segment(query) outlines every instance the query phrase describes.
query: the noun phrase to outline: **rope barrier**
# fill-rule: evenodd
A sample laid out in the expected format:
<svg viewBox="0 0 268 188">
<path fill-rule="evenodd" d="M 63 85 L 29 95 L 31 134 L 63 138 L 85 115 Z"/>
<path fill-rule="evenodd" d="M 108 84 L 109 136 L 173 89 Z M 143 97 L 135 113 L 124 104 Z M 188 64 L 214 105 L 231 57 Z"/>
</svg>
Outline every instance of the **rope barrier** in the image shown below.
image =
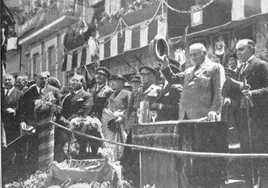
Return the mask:
<svg viewBox="0 0 268 188">
<path fill-rule="evenodd" d="M 194 152 L 190 151 L 172 150 L 164 149 L 160 148 L 156 148 L 138 145 L 129 144 L 121 143 L 104 139 L 88 135 L 87 135 L 83 133 L 72 130 L 56 123 L 51 121 L 50 123 L 54 124 L 54 125 L 59 127 L 69 132 L 71 132 L 84 137 L 96 140 L 110 143 L 126 147 L 130 147 L 135 149 L 151 151 L 164 153 L 171 154 L 175 154 L 179 156 L 193 156 L 198 157 L 215 158 L 213 157 L 222 158 L 268 158 L 268 153 L 256 154 L 258 153 L 223 153 L 203 152 Z"/>
</svg>

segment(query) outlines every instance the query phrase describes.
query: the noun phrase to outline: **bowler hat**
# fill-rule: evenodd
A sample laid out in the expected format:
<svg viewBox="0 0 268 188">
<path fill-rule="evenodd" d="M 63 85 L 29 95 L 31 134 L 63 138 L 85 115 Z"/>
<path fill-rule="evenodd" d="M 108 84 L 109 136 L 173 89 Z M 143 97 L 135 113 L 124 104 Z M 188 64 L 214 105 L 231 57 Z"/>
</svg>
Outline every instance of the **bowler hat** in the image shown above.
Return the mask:
<svg viewBox="0 0 268 188">
<path fill-rule="evenodd" d="M 141 73 L 141 71 L 145 69 L 151 72 L 152 74 L 157 75 L 158 73 L 159 72 L 155 69 L 151 67 L 147 66 L 144 66 L 139 68 L 139 72 Z"/>
<path fill-rule="evenodd" d="M 123 76 L 119 74 L 114 74 L 116 75 L 112 75 L 110 79 L 113 80 L 122 80 L 124 82 L 128 81 L 123 77 Z"/>
<path fill-rule="evenodd" d="M 96 72 L 100 74 L 104 75 L 108 78 L 112 77 L 111 76 L 111 73 L 110 72 L 107 68 L 103 67 L 98 67 L 100 68 L 97 68 Z"/>
<path fill-rule="evenodd" d="M 131 82 L 141 82 L 141 76 L 139 75 L 135 75 L 131 78 Z"/>
</svg>

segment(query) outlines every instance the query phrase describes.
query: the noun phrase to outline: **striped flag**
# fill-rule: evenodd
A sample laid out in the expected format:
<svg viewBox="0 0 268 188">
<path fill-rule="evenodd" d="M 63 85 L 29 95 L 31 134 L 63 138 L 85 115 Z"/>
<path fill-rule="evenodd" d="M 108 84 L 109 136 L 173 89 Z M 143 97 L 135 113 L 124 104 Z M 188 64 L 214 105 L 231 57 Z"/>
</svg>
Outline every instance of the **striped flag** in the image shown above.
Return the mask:
<svg viewBox="0 0 268 188">
<path fill-rule="evenodd" d="M 267 13 L 268 13 L 268 0 L 233 0 L 232 3 L 232 12 L 231 10 L 232 17 L 232 21 L 235 21 L 244 19 L 248 17 L 260 14 Z"/>
</svg>

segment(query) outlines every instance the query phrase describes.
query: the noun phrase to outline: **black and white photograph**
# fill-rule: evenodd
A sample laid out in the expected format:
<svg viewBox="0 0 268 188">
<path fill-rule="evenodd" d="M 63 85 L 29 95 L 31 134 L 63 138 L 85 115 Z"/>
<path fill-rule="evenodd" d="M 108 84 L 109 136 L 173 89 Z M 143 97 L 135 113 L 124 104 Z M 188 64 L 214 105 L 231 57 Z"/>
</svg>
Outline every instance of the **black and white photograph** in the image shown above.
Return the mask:
<svg viewBox="0 0 268 188">
<path fill-rule="evenodd" d="M 268 0 L 1 0 L 1 108 L 0 187 L 7 188 L 268 188 Z"/>
</svg>

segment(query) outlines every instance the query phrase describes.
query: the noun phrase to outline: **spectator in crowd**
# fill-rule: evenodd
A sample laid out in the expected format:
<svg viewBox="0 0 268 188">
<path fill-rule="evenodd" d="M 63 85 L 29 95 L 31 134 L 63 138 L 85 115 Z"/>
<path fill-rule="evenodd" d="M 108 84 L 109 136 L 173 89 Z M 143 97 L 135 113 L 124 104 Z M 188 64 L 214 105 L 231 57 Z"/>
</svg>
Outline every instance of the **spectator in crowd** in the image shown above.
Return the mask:
<svg viewBox="0 0 268 188">
<path fill-rule="evenodd" d="M 230 54 L 228 57 L 228 68 L 232 70 L 237 73 L 238 69 L 237 58 L 236 59 L 236 54 L 234 53 L 235 54 Z"/>
<path fill-rule="evenodd" d="M 48 84 L 48 76 L 46 72 L 41 72 L 35 75 L 35 85 L 32 85 L 24 94 L 20 101 L 19 109 L 20 123 L 20 127 L 22 131 L 27 131 L 29 128 L 29 126 L 36 126 L 40 119 L 36 119 L 35 112 L 34 107 L 35 109 L 35 100 L 47 95 L 50 93 L 54 96 L 56 100 L 56 104 L 60 105 L 60 95 L 58 89 Z M 25 146 L 28 145 L 28 149 L 20 152 L 22 162 L 24 157 L 28 155 L 26 162 L 21 165 L 22 169 L 22 173 L 25 168 L 31 174 L 37 170 L 38 160 L 38 136 L 37 131 L 31 135 L 25 137 L 20 141 L 21 149 L 25 149 Z"/>
<path fill-rule="evenodd" d="M 27 85 L 28 81 L 28 77 L 27 76 L 23 76 L 19 75 L 16 80 L 15 85 L 15 87 L 21 91 L 25 92 L 28 88 Z"/>
<path fill-rule="evenodd" d="M 240 137 L 241 152 L 250 153 L 248 152 L 259 153 L 268 153 L 268 115 L 267 117 L 268 111 L 268 63 L 261 60 L 255 56 L 255 44 L 252 40 L 248 39 L 238 40 L 238 43 L 236 44 L 237 56 L 238 59 L 242 64 L 238 73 L 238 79 L 244 86 L 240 97 L 241 101 L 239 106 L 240 106 L 238 118 L 238 130 Z M 268 183 L 268 159 L 255 159 L 253 167 L 255 176 L 259 177 L 258 178 L 258 184 L 260 188 L 267 187 Z M 251 162 L 253 161 L 247 160 L 243 160 L 243 173 L 248 184 L 253 188 Z M 252 145 L 252 151 L 250 150 Z"/>
<path fill-rule="evenodd" d="M 133 90 L 132 84 L 131 86 L 128 82 L 125 82 L 124 87 L 124 89 L 129 91 L 132 92 Z"/>
<path fill-rule="evenodd" d="M 5 129 L 6 136 L 6 142 L 9 143 L 16 139 L 20 134 L 19 122 L 18 117 L 18 113 L 19 101 L 23 94 L 24 93 L 16 88 L 15 87 L 15 79 L 13 75 L 9 74 L 5 74 L 4 77 L 4 88 L 5 88 L 2 92 L 2 98 L 1 96 L 2 102 L 1 110 L 2 114 L 2 120 L 4 127 L 1 127 Z M 14 167 L 15 160 L 17 155 L 18 143 L 16 142 L 9 146 L 5 151 L 3 157 L 3 174 L 7 175 L 7 177 L 9 176 L 12 180 L 12 176 L 14 178 L 11 171 Z M 18 164 L 18 160 L 16 160 L 16 165 Z"/>
<path fill-rule="evenodd" d="M 113 91 L 107 84 L 108 79 L 111 77 L 111 73 L 110 72 L 107 68 L 103 67 L 99 67 L 96 71 L 96 77 L 95 75 L 96 82 L 96 86 L 93 90 L 92 94 L 93 98 L 93 103 L 94 103 L 91 111 L 91 115 L 95 115 L 100 121 L 102 119 L 102 115 L 104 107 L 107 105 L 107 101 L 113 92 Z M 94 156 L 95 158 L 97 155 L 98 148 L 100 147 L 102 143 L 98 141 L 91 139 L 90 138 L 89 144 L 91 148 L 93 157 Z"/>
<path fill-rule="evenodd" d="M 227 61 L 225 69 L 225 73 L 226 79 L 230 78 L 237 79 L 238 65 L 236 55 L 234 52 L 233 54 L 231 54 L 227 55 Z"/>
<path fill-rule="evenodd" d="M 133 88 L 133 90 L 136 90 L 140 87 L 141 83 L 141 76 L 140 75 L 136 75 L 132 77 L 131 80 L 131 84 Z"/>
<path fill-rule="evenodd" d="M 91 94 L 83 89 L 83 85 L 85 84 L 85 80 L 84 76 L 76 74 L 72 77 L 70 86 L 72 91 L 68 93 L 63 99 L 62 104 L 62 108 L 60 120 L 61 124 L 65 126 L 69 126 L 69 122 L 70 122 L 72 118 L 80 116 L 80 117 L 84 117 L 88 116 L 92 108 L 93 104 L 93 99 Z M 66 141 L 66 137 L 62 137 L 62 134 L 66 133 L 65 132 L 65 131 L 61 129 L 57 129 L 59 137 L 58 136 L 57 143 L 57 158 L 58 162 L 63 160 L 63 156 L 60 154 L 63 154 L 63 148 Z M 80 151 L 79 155 L 81 156 L 85 156 L 87 152 L 86 150 L 87 146 L 88 139 L 83 137 L 77 137 L 78 142 L 80 145 Z"/>
<path fill-rule="evenodd" d="M 123 143 L 126 141 L 125 122 L 125 115 L 131 93 L 130 91 L 124 89 L 124 84 L 127 80 L 121 75 L 117 74 L 112 76 L 110 81 L 111 83 L 111 87 L 114 91 L 113 95 L 112 93 L 108 101 L 108 103 L 106 107 L 103 112 L 102 119 L 102 125 L 104 137 L 109 140 L 116 141 Z M 114 150 L 114 160 L 117 160 L 121 157 L 123 149 L 122 147 L 116 146 Z"/>
</svg>

